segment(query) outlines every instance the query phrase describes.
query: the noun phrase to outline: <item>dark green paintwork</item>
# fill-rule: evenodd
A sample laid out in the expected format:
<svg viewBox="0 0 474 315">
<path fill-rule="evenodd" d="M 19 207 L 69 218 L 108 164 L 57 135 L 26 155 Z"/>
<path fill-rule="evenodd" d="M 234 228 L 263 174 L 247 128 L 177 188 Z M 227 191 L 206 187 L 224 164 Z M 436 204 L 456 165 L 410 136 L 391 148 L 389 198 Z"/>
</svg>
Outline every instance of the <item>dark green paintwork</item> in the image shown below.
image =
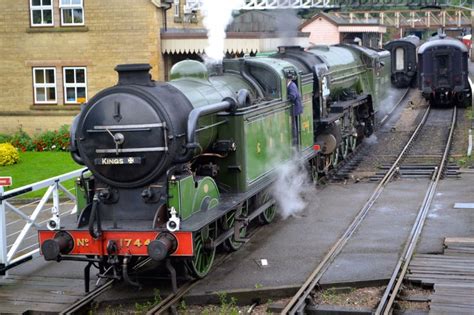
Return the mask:
<svg viewBox="0 0 474 315">
<path fill-rule="evenodd" d="M 209 177 L 196 178 L 190 175 L 186 176 L 178 177 L 174 180 L 170 180 L 168 184 L 168 192 L 169 196 L 168 205 L 169 208 L 174 207 L 181 218 L 184 220 L 188 218 L 194 213 L 201 210 L 205 210 L 213 208 L 218 205 L 219 199 L 219 191 L 213 179 Z"/>
<path fill-rule="evenodd" d="M 292 151 L 291 122 L 289 113 L 290 105 L 286 105 L 274 110 L 273 113 L 257 116 L 246 122 L 244 126 L 246 143 L 244 149 L 246 153 L 245 157 L 245 161 L 247 165 L 246 180 L 249 186 L 256 180 L 271 170 L 280 163 L 291 158 Z"/>
<path fill-rule="evenodd" d="M 216 160 L 220 170 L 216 180 L 222 190 L 234 192 L 246 192 L 259 182 L 267 180 L 276 166 L 289 160 L 293 154 L 290 116 L 292 104 L 287 101 L 286 88 L 285 69 L 295 69 L 293 65 L 285 61 L 273 58 L 254 58 L 247 61 L 252 69 L 260 69 L 273 78 L 272 82 L 276 82 L 275 92 L 267 95 L 268 102 L 259 102 L 257 106 L 241 109 L 236 114 L 224 113 L 217 115 L 209 115 L 199 120 L 199 128 L 211 124 L 218 124 L 214 127 L 198 131 L 197 135 L 201 146 L 204 151 L 216 140 L 231 140 L 235 142 L 237 148 L 236 152 L 230 152 L 226 158 Z M 224 97 L 235 96 L 240 89 L 245 89 L 253 93 L 254 89 L 240 75 L 237 70 L 240 60 L 224 62 L 224 74 L 203 79 L 197 76 L 186 77 L 182 76 L 170 82 L 187 96 L 194 107 L 198 107 L 222 101 Z M 301 123 L 302 131 L 301 136 L 302 150 L 309 150 L 313 144 L 313 115 L 311 102 L 312 84 L 301 86 L 303 96 L 304 112 L 301 116 Z M 190 213 L 183 209 L 183 213 L 186 217 Z M 251 98 L 255 99 L 256 95 L 251 94 Z"/>
<path fill-rule="evenodd" d="M 82 186 L 80 185 L 80 181 L 78 180 L 76 180 L 75 185 L 76 199 L 76 203 L 78 211 L 77 210 L 78 216 L 82 210 L 87 206 L 87 196 L 86 189 Z"/>
</svg>

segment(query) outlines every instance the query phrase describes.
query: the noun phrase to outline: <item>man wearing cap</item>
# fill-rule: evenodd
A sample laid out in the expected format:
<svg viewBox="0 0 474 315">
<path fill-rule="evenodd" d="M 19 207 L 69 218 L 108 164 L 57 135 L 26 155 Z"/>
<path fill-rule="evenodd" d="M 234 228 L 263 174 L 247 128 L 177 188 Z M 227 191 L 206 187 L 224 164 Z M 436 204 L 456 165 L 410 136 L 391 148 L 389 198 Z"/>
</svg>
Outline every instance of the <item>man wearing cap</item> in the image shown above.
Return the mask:
<svg viewBox="0 0 474 315">
<path fill-rule="evenodd" d="M 299 117 L 303 112 L 303 107 L 300 94 L 297 86 L 293 80 L 297 79 L 296 73 L 292 72 L 288 72 L 286 76 L 287 76 L 287 95 L 289 100 L 293 103 L 292 114 L 292 126 L 293 146 L 299 146 L 299 139 L 300 121 Z"/>
</svg>

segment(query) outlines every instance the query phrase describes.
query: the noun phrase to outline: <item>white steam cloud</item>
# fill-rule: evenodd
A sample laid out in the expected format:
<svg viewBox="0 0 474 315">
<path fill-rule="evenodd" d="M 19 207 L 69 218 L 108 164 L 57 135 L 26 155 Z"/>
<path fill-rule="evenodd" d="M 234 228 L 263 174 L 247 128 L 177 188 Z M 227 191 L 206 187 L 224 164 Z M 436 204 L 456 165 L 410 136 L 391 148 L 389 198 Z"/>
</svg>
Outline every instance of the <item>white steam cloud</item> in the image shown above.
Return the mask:
<svg viewBox="0 0 474 315">
<path fill-rule="evenodd" d="M 221 62 L 224 57 L 224 41 L 226 37 L 226 27 L 232 22 L 232 11 L 240 9 L 246 1 L 244 0 L 202 0 L 201 11 L 204 17 L 203 23 L 207 30 L 208 41 L 208 45 L 205 49 L 206 55 L 207 55 L 206 62 L 217 63 Z"/>
<path fill-rule="evenodd" d="M 363 138 L 365 139 L 363 141 L 368 145 L 373 145 L 378 143 L 378 139 L 376 135 L 374 134 L 373 134 L 367 138 Z"/>
<path fill-rule="evenodd" d="M 283 219 L 296 215 L 306 208 L 307 202 L 303 199 L 304 195 L 310 192 L 315 192 L 314 184 L 310 182 L 308 172 L 303 163 L 297 156 L 291 160 L 277 167 L 276 171 L 277 175 L 277 179 L 273 185 L 272 190 L 272 197 L 276 200 L 279 211 Z"/>
</svg>

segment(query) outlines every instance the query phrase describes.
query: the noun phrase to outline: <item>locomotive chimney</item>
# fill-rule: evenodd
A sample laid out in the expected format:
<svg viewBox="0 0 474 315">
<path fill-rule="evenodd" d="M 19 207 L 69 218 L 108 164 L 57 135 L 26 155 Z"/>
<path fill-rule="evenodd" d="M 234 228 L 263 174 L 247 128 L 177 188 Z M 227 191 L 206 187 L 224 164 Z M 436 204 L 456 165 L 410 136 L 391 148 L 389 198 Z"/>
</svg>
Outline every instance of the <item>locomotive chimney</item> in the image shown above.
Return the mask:
<svg viewBox="0 0 474 315">
<path fill-rule="evenodd" d="M 209 71 L 212 75 L 216 75 L 219 76 L 223 75 L 224 71 L 223 63 L 221 62 L 217 62 L 219 63 L 214 63 L 208 66 Z"/>
<path fill-rule="evenodd" d="M 118 72 L 119 80 L 117 85 L 140 85 L 151 86 L 153 85 L 153 81 L 149 72 L 152 67 L 148 64 L 123 64 L 121 65 L 117 65 L 114 70 Z"/>
</svg>

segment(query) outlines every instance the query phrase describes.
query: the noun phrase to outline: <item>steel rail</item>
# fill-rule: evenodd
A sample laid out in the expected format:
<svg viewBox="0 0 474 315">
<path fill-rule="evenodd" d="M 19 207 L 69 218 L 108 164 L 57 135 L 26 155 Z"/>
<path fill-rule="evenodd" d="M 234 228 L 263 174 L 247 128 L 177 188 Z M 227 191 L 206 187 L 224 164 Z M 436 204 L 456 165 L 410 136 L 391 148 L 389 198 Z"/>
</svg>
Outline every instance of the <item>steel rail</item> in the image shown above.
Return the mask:
<svg viewBox="0 0 474 315">
<path fill-rule="evenodd" d="M 394 112 L 398 107 L 405 99 L 411 90 L 411 88 L 407 88 L 405 92 L 404 92 L 402 96 L 398 101 L 384 117 L 380 122 L 380 124 L 378 125 L 382 126 L 387 119 L 391 117 Z"/>
<path fill-rule="evenodd" d="M 108 279 L 105 283 L 91 291 L 80 299 L 75 302 L 67 308 L 58 314 L 75 314 L 82 310 L 86 306 L 90 303 L 97 297 L 109 289 L 111 289 L 115 279 Z M 133 266 L 133 270 L 138 270 L 145 266 L 149 262 L 151 261 L 151 258 L 147 258 Z"/>
<path fill-rule="evenodd" d="M 363 221 L 367 214 L 386 186 L 397 172 L 398 166 L 413 143 L 426 121 L 431 108 L 428 107 L 419 123 L 408 141 L 401 151 L 397 158 L 388 171 L 379 183 L 372 194 L 351 223 L 349 227 L 333 246 L 314 270 L 305 282 L 284 308 L 281 314 L 294 314 L 299 311 L 304 307 L 306 299 L 319 282 L 322 277 L 329 267 L 332 262 L 339 254 L 347 242 Z"/>
<path fill-rule="evenodd" d="M 457 110 L 454 106 L 450 130 L 443 155 L 439 164 L 434 171 L 428 188 L 409 237 L 402 254 L 394 270 L 388 285 L 376 310 L 375 313 L 377 315 L 381 314 L 388 315 L 400 288 L 415 250 L 415 248 L 420 236 L 428 213 L 437 188 L 437 186 L 446 166 L 448 155 L 451 147 L 457 115 Z"/>
<path fill-rule="evenodd" d="M 168 309 L 174 305 L 188 292 L 199 282 L 198 280 L 194 280 L 186 283 L 180 287 L 176 293 L 173 293 L 169 295 L 158 304 L 149 310 L 148 310 L 146 314 L 148 315 L 157 314 L 162 314 L 168 310 Z"/>
<path fill-rule="evenodd" d="M 161 314 L 167 311 L 171 307 L 177 303 L 187 293 L 196 285 L 199 283 L 200 279 L 196 279 L 187 282 L 180 287 L 176 293 L 172 293 L 169 295 L 158 304 L 149 309 L 146 314 L 148 315 L 155 314 Z M 217 258 L 214 262 L 214 266 L 219 266 L 224 262 L 232 255 L 236 252 L 230 252 Z M 259 226 L 247 232 L 249 233 L 245 236 L 248 238 L 251 238 L 260 230 L 262 226 Z"/>
<path fill-rule="evenodd" d="M 111 288 L 114 281 L 114 279 L 110 279 L 102 285 L 96 288 L 83 297 L 79 300 L 75 302 L 71 305 L 59 313 L 60 314 L 75 314 L 81 310 L 81 309 L 87 305 L 104 292 Z"/>
</svg>

